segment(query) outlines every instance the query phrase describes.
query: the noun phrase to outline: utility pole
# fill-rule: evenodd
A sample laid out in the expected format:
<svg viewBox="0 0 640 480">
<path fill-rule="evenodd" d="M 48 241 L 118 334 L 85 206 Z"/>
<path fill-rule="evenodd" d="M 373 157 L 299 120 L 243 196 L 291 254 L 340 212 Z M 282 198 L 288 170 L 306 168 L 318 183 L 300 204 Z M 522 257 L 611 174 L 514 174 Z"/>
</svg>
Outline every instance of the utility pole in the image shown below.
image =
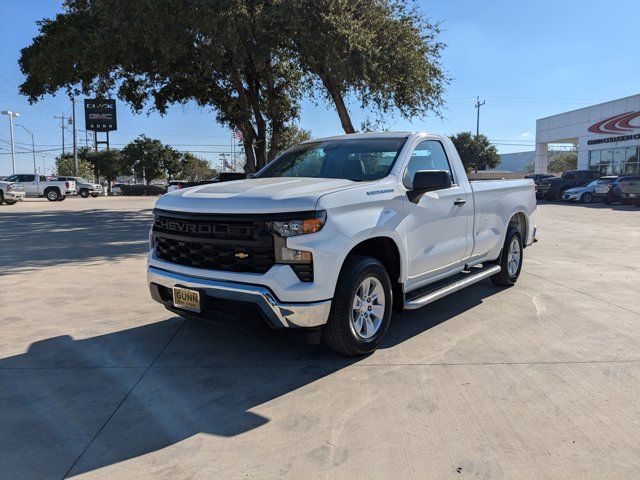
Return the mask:
<svg viewBox="0 0 640 480">
<path fill-rule="evenodd" d="M 12 161 L 13 173 L 15 176 L 16 172 L 15 149 L 14 142 L 13 121 L 13 117 L 20 117 L 19 113 L 14 112 L 10 111 L 2 111 L 1 113 L 9 116 L 10 120 L 10 129 L 11 151 Z"/>
<path fill-rule="evenodd" d="M 72 111 L 73 133 L 73 149 L 74 171 L 74 176 L 78 177 L 78 166 L 77 145 L 76 122 L 76 102 L 75 97 L 72 97 Z"/>
<path fill-rule="evenodd" d="M 476 137 L 480 136 L 479 135 L 479 128 L 480 110 L 480 106 L 481 108 L 484 104 L 485 106 L 486 101 L 483 100 L 482 102 L 479 101 L 479 97 L 477 97 L 477 101 L 475 105 L 475 107 L 477 110 L 477 122 Z"/>
<path fill-rule="evenodd" d="M 61 121 L 62 143 L 62 155 L 66 154 L 65 153 L 65 138 L 64 134 L 65 124 L 65 120 L 66 116 L 64 114 L 60 116 L 54 116 L 53 118 L 62 120 Z"/>
</svg>

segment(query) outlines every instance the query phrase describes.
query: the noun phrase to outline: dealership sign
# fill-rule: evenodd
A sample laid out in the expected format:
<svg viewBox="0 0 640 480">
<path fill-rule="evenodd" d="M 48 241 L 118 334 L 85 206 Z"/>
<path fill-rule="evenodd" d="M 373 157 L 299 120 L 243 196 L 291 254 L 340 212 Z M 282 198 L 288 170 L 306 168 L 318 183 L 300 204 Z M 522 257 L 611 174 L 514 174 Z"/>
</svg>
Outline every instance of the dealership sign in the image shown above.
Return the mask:
<svg viewBox="0 0 640 480">
<path fill-rule="evenodd" d="M 106 132 L 118 129 L 117 128 L 116 105 L 115 99 L 84 99 L 85 115 L 85 129 L 98 132 Z"/>
<path fill-rule="evenodd" d="M 640 124 L 637 125 L 629 123 L 635 119 L 640 118 L 640 110 L 633 112 L 629 112 L 611 117 L 600 121 L 590 126 L 587 130 L 591 133 L 600 134 L 615 134 L 626 133 L 625 135 L 619 135 L 615 137 L 610 137 L 588 140 L 586 144 L 591 145 L 605 143 L 614 143 L 622 141 L 636 140 L 640 140 L 640 133 L 632 134 L 627 133 L 640 129 Z"/>
</svg>

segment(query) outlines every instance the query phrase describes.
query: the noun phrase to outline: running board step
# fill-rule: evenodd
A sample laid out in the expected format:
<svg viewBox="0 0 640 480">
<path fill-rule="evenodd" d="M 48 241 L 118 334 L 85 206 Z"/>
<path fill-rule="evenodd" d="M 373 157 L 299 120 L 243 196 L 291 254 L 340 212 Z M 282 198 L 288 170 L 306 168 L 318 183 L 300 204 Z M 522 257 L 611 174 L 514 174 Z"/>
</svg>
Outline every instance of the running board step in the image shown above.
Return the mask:
<svg viewBox="0 0 640 480">
<path fill-rule="evenodd" d="M 498 265 L 494 265 L 482 269 L 474 273 L 461 274 L 462 278 L 459 276 L 454 277 L 454 281 L 426 292 L 415 297 L 407 299 L 404 304 L 404 310 L 411 310 L 417 309 L 482 280 L 500 272 L 502 268 Z"/>
</svg>

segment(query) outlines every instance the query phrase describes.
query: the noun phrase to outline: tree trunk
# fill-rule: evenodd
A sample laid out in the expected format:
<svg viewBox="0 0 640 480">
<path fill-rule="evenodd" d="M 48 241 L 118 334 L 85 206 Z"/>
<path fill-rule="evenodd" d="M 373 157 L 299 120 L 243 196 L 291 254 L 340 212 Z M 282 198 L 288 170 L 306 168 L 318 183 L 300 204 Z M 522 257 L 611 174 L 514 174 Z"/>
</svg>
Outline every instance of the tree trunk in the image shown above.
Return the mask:
<svg viewBox="0 0 640 480">
<path fill-rule="evenodd" d="M 344 102 L 343 96 L 334 78 L 330 75 L 321 67 L 313 68 L 320 78 L 324 86 L 331 97 L 334 103 L 344 131 L 348 135 L 356 132 L 351 121 L 349 113 Z"/>
</svg>

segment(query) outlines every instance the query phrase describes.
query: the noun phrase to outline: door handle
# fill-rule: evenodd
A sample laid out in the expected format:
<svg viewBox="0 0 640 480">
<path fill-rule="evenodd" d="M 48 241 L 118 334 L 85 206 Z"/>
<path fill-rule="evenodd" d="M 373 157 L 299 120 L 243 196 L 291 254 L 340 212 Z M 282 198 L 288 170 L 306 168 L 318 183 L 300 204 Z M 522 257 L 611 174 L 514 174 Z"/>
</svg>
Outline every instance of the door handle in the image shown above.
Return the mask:
<svg viewBox="0 0 640 480">
<path fill-rule="evenodd" d="M 460 206 L 466 203 L 466 200 L 463 198 L 459 198 L 454 201 L 454 205 Z"/>
</svg>

